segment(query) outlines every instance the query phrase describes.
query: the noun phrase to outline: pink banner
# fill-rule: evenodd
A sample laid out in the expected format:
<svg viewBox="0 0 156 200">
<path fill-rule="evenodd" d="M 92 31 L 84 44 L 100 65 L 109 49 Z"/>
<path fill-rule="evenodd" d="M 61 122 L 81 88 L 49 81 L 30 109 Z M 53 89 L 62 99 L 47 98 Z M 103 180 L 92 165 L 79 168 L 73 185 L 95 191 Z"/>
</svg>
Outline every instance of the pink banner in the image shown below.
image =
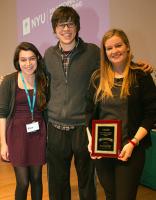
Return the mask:
<svg viewBox="0 0 156 200">
<path fill-rule="evenodd" d="M 17 6 L 17 16 L 18 38 L 18 42 L 24 41 L 28 41 L 34 43 L 40 50 L 42 54 L 47 47 L 51 46 L 56 44 L 57 40 L 51 26 L 51 22 L 50 20 L 53 12 L 57 7 L 62 5 L 67 6 L 71 6 L 76 9 L 80 16 L 81 29 L 79 35 L 87 42 L 91 42 L 96 43 L 98 46 L 104 33 L 109 27 L 109 13 L 108 9 L 109 7 L 108 0 L 68 0 L 64 1 L 52 0 L 51 1 L 47 0 L 42 1 L 34 0 L 16 0 Z"/>
</svg>

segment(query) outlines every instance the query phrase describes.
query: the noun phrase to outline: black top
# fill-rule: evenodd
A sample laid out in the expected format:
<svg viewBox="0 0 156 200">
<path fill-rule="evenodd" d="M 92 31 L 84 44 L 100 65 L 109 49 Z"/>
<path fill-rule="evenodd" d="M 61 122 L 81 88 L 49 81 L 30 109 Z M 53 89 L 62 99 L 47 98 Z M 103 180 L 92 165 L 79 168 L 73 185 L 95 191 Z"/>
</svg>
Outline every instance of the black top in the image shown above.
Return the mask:
<svg viewBox="0 0 156 200">
<path fill-rule="evenodd" d="M 114 115 L 117 111 L 122 114 L 121 118 L 123 118 L 127 111 L 127 133 L 129 138 L 133 138 L 137 131 L 139 127 L 143 127 L 148 131 L 150 131 L 156 121 L 156 87 L 151 76 L 152 75 L 146 74 L 140 70 L 132 70 L 132 73 L 135 73 L 136 77 L 136 82 L 134 83 L 130 89 L 130 94 L 127 98 L 127 103 L 121 103 L 119 108 L 115 110 L 110 107 L 111 108 L 105 108 L 109 110 L 109 111 L 113 110 L 112 114 Z M 92 118 L 93 119 L 99 119 L 104 116 L 102 112 L 106 113 L 104 106 L 101 111 L 101 102 L 95 103 L 94 104 L 95 87 L 91 84 L 88 91 L 86 98 L 87 102 L 86 111 L 86 119 L 89 126 L 91 127 Z M 145 145 L 147 145 L 146 146 L 150 144 L 150 134 L 146 134 L 148 135 L 139 143 Z M 125 111 L 125 114 L 121 112 Z M 126 108 L 125 110 L 125 106 L 126 104 Z M 98 80 L 97 83 L 98 85 Z M 115 97 L 114 100 L 115 102 Z"/>
</svg>

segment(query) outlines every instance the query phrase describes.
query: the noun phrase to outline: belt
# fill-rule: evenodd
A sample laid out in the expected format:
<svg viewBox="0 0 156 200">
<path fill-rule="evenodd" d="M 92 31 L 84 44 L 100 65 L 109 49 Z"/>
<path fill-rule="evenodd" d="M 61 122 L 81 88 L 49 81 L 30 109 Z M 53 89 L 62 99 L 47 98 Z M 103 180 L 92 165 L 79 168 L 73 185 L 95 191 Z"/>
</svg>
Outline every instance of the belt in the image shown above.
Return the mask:
<svg viewBox="0 0 156 200">
<path fill-rule="evenodd" d="M 60 130 L 67 131 L 69 131 L 75 129 L 75 126 L 69 125 L 71 126 L 65 125 L 56 124 L 52 123 L 52 126 Z"/>
</svg>

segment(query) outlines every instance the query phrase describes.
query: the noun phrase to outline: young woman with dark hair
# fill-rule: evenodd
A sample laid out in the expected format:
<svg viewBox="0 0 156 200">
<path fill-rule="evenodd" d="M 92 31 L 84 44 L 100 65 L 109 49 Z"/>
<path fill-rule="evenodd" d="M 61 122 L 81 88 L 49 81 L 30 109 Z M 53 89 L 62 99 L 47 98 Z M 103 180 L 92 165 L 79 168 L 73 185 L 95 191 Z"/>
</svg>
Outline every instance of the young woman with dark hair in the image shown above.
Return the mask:
<svg viewBox="0 0 156 200">
<path fill-rule="evenodd" d="M 11 74 L 5 76 L 0 85 L 0 125 L 1 147 L 1 156 L 4 161 L 9 161 L 13 166 L 16 178 L 16 183 L 15 200 L 26 200 L 29 182 L 31 186 L 31 194 L 32 200 L 42 200 L 42 167 L 46 162 L 45 153 L 46 155 L 46 122 L 45 115 L 47 103 L 47 77 L 45 73 L 45 66 L 41 55 L 36 47 L 32 43 L 22 42 L 17 47 L 14 54 L 14 66 L 17 71 Z"/>
</svg>

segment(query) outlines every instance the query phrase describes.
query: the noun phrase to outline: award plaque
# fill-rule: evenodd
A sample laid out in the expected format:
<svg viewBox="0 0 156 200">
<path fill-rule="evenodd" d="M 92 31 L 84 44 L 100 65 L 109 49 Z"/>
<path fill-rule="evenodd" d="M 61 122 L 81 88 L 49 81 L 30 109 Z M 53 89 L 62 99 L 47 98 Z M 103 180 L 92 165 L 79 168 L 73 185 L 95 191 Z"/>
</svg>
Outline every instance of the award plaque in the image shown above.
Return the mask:
<svg viewBox="0 0 156 200">
<path fill-rule="evenodd" d="M 117 158 L 121 149 L 121 120 L 93 120 L 92 123 L 92 155 L 94 156 L 98 156 L 112 158 Z"/>
</svg>

